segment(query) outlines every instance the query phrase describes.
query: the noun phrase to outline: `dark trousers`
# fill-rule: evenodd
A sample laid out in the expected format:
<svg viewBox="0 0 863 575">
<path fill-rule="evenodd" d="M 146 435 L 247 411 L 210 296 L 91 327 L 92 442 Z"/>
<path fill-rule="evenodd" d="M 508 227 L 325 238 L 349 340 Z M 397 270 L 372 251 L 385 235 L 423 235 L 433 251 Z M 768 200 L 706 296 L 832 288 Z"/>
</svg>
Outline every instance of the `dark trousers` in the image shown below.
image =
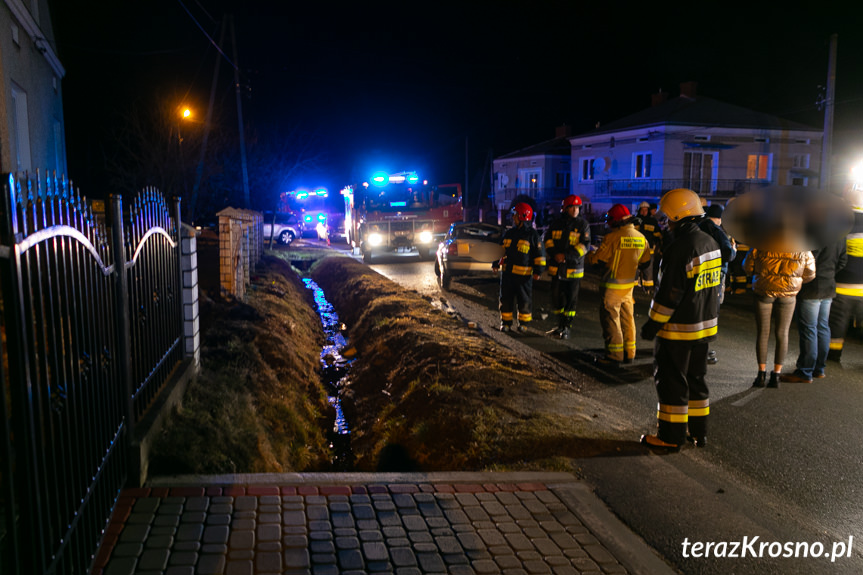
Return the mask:
<svg viewBox="0 0 863 575">
<path fill-rule="evenodd" d="M 581 278 L 569 279 L 564 280 L 554 277 L 551 281 L 551 296 L 553 313 L 558 317 L 558 326 L 562 328 L 570 328 L 575 317 Z"/>
<path fill-rule="evenodd" d="M 844 339 L 852 319 L 863 320 L 863 297 L 841 294 L 837 294 L 834 299 L 830 311 L 829 319 L 830 335 L 830 349 L 841 352 L 844 346 Z"/>
<path fill-rule="evenodd" d="M 515 275 L 509 272 L 505 272 L 501 274 L 499 309 L 502 323 L 506 325 L 512 325 L 514 314 L 514 301 L 516 302 L 519 322 L 520 324 L 530 322 L 532 318 L 532 277 Z"/>
<path fill-rule="evenodd" d="M 666 442 L 680 445 L 686 442 L 687 429 L 693 437 L 706 437 L 709 411 L 709 395 L 705 379 L 707 368 L 708 343 L 703 340 L 693 342 L 668 340 L 658 337 L 654 344 L 654 377 L 659 403 L 657 414 L 658 422 L 658 437 Z"/>
</svg>

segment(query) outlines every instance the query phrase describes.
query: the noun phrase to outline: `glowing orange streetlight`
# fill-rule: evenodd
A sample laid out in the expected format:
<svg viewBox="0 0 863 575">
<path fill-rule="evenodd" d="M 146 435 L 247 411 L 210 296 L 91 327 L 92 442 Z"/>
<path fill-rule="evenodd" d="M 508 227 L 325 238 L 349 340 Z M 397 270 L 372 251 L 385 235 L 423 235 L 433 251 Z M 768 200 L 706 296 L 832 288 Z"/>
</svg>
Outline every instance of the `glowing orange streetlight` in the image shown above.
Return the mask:
<svg viewBox="0 0 863 575">
<path fill-rule="evenodd" d="M 184 107 L 182 111 L 182 117 L 185 119 L 191 118 L 192 114 L 191 110 L 187 107 Z"/>
</svg>

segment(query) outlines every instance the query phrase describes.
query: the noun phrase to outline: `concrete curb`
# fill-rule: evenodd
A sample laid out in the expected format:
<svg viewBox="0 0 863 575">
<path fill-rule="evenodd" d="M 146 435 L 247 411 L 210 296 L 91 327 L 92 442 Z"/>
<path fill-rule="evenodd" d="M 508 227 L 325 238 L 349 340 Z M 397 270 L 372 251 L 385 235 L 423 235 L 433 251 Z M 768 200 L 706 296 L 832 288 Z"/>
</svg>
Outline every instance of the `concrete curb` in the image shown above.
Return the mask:
<svg viewBox="0 0 863 575">
<path fill-rule="evenodd" d="M 558 484 L 547 483 L 547 485 L 560 499 L 591 531 L 594 535 L 632 575 L 675 575 L 679 573 L 666 563 L 647 543 L 621 522 L 585 483 L 574 480 L 569 482 Z"/>
</svg>

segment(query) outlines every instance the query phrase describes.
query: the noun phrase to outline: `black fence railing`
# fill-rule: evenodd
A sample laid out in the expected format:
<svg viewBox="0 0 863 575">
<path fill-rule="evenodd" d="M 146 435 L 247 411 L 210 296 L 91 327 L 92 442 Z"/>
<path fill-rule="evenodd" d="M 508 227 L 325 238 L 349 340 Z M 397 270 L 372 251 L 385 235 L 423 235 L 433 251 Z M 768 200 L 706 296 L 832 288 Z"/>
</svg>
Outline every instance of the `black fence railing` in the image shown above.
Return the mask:
<svg viewBox="0 0 863 575">
<path fill-rule="evenodd" d="M 0 322 L 2 328 L 0 412 L 0 572 L 14 575 L 87 573 L 117 498 L 129 477 L 132 430 L 167 381 L 168 375 L 182 358 L 182 311 L 178 201 L 169 209 L 156 190 L 146 190 L 125 214 L 120 196 L 111 198 L 110 227 L 66 181 L 49 177 L 43 182 L 36 178 L 5 176 L 0 203 Z"/>
<path fill-rule="evenodd" d="M 666 192 L 672 189 L 681 188 L 691 189 L 702 196 L 734 197 L 748 192 L 754 187 L 763 186 L 763 182 L 757 180 L 735 179 L 703 179 L 699 180 L 683 179 L 627 179 L 623 180 L 597 180 L 594 185 L 594 197 L 598 198 L 613 197 L 660 197 Z"/>
</svg>

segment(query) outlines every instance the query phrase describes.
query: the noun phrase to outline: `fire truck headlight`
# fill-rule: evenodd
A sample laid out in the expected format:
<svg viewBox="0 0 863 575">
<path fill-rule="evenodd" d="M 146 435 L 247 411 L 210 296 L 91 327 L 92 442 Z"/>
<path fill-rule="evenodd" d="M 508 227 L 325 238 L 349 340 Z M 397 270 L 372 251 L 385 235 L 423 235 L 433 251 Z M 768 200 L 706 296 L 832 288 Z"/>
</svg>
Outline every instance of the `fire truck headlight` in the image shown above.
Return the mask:
<svg viewBox="0 0 863 575">
<path fill-rule="evenodd" d="M 368 236 L 368 243 L 372 246 L 380 246 L 383 242 L 383 236 L 379 233 L 370 233 Z"/>
<path fill-rule="evenodd" d="M 428 230 L 420 231 L 419 238 L 420 243 L 428 244 L 432 242 L 433 236 L 432 232 Z"/>
</svg>

